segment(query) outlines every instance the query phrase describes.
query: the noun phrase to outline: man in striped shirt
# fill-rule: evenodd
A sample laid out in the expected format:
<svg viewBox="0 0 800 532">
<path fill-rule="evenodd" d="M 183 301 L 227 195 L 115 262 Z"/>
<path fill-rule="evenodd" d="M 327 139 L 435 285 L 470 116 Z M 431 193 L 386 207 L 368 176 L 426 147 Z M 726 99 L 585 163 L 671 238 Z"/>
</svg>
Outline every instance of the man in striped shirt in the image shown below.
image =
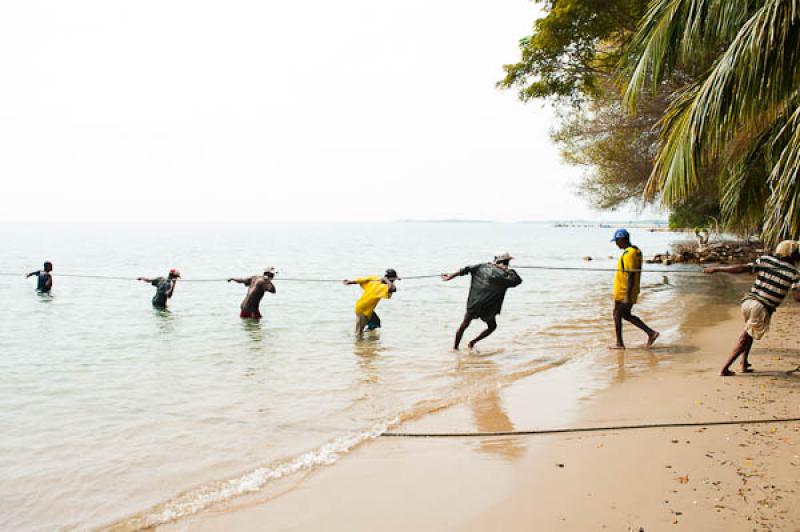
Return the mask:
<svg viewBox="0 0 800 532">
<path fill-rule="evenodd" d="M 748 359 L 754 339 L 761 339 L 768 330 L 771 316 L 791 289 L 795 300 L 800 301 L 800 294 L 794 285 L 800 281 L 800 273 L 796 266 L 800 260 L 800 253 L 797 241 L 785 240 L 776 247 L 774 256 L 765 255 L 757 259 L 754 263 L 744 265 L 709 267 L 704 269 L 704 273 L 740 273 L 749 272 L 757 274 L 757 278 L 749 292 L 744 296 L 741 308 L 745 321 L 745 328 L 731 355 L 720 372 L 722 376 L 735 375 L 729 368 L 742 354 L 742 372 L 752 372 Z"/>
</svg>

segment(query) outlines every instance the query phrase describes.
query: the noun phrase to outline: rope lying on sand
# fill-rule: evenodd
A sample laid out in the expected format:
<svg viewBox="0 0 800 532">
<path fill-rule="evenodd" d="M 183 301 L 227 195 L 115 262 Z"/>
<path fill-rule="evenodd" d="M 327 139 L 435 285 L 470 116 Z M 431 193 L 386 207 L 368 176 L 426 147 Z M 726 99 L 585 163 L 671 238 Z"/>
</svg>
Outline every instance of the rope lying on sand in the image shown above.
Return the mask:
<svg viewBox="0 0 800 532">
<path fill-rule="evenodd" d="M 617 268 L 601 268 L 567 267 L 535 265 L 514 266 L 514 269 L 522 269 L 589 272 L 617 272 Z M 55 273 L 54 276 L 61 277 L 121 281 L 137 281 L 139 278 L 131 277 L 85 274 Z M 654 269 L 650 270 L 640 269 L 624 270 L 628 273 L 646 273 L 694 275 L 706 275 L 700 270 L 678 269 Z M 281 282 L 303 282 L 326 283 L 340 283 L 343 279 L 317 278 L 295 278 L 289 277 L 285 278 L 276 276 L 274 281 Z M 415 280 L 439 278 L 441 274 L 427 274 L 425 275 L 403 276 L 398 280 Z M 181 278 L 180 282 L 226 282 L 228 278 L 186 279 Z M 0 272 L 0 276 L 15 277 L 23 277 L 27 274 L 21 273 Z"/>
<path fill-rule="evenodd" d="M 648 429 L 661 428 L 701 427 L 730 425 L 749 425 L 800 422 L 800 418 L 784 418 L 716 421 L 696 422 L 661 423 L 594 427 L 583 427 L 533 430 L 486 432 L 421 433 L 385 432 L 380 435 L 383 437 L 426 438 L 455 438 L 478 437 L 519 436 L 590 432 Z"/>
</svg>

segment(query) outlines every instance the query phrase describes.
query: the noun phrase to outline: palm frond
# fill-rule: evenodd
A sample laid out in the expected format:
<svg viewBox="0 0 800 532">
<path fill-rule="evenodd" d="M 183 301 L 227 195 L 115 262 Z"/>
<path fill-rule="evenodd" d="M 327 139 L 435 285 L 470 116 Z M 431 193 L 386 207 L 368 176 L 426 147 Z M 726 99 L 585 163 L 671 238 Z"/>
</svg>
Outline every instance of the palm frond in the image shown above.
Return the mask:
<svg viewBox="0 0 800 532">
<path fill-rule="evenodd" d="M 764 237 L 769 243 L 774 243 L 783 238 L 796 238 L 800 231 L 800 168 L 800 105 L 794 110 L 776 139 L 778 141 L 784 141 L 780 155 L 769 177 L 769 184 L 771 191 L 766 207 L 764 223 Z"/>
<path fill-rule="evenodd" d="M 651 4 L 627 50 L 621 65 L 626 81 L 624 101 L 629 108 L 635 108 L 641 93 L 649 83 L 653 91 L 666 74 L 672 71 L 679 62 L 694 63 L 698 57 L 717 51 L 720 44 L 729 42 L 733 38 L 752 10 L 752 0 L 655 0 Z"/>
<path fill-rule="evenodd" d="M 704 79 L 692 86 L 675 100 L 662 121 L 662 142 L 647 191 L 651 195 L 660 190 L 667 204 L 686 197 L 698 181 L 698 172 L 703 163 L 719 157 L 736 135 L 764 118 L 765 112 L 770 120 L 785 113 L 787 102 L 793 97 L 800 78 L 800 0 L 766 0 L 750 19 L 745 22 L 729 46 L 721 55 Z"/>
</svg>

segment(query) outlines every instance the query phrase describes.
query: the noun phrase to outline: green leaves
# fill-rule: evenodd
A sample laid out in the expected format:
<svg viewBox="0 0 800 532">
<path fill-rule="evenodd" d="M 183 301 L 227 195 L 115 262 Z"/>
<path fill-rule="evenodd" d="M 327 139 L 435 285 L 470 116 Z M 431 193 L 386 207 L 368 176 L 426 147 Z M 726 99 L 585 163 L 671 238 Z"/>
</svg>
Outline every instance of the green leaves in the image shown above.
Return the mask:
<svg viewBox="0 0 800 532">
<path fill-rule="evenodd" d="M 761 208 L 764 236 L 771 242 L 800 233 L 800 190 L 797 179 L 800 168 L 800 134 L 798 130 L 798 88 L 800 81 L 800 0 L 654 0 L 625 58 L 627 81 L 625 103 L 634 107 L 646 84 L 654 87 L 680 65 L 689 64 L 703 56 L 715 58 L 710 69 L 677 95 L 661 121 L 661 143 L 646 191 L 650 198 L 660 193 L 667 206 L 688 199 L 706 178 L 703 171 L 716 167 L 723 198 L 723 213 L 729 226 L 743 230 L 754 223 L 754 213 Z"/>
<path fill-rule="evenodd" d="M 521 58 L 519 62 L 504 66 L 505 76 L 497 85 L 502 88 L 516 88 L 522 101 L 537 98 L 552 98 L 577 104 L 599 94 L 600 78 L 614 72 L 621 56 L 622 44 L 626 42 L 636 29 L 636 23 L 644 12 L 648 0 L 549 0 L 545 2 L 548 12 L 544 17 L 536 21 L 531 35 L 520 40 Z"/>
</svg>

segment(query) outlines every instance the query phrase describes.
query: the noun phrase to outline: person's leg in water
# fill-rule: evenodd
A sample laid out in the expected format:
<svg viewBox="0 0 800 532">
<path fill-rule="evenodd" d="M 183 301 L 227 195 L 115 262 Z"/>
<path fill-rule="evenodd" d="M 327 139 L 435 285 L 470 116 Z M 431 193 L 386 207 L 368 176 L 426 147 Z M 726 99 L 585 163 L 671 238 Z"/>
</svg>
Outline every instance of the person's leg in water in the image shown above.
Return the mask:
<svg viewBox="0 0 800 532">
<path fill-rule="evenodd" d="M 730 376 L 736 374 L 730 370 L 730 366 L 734 363 L 740 354 L 746 355 L 743 358 L 743 371 L 747 371 L 746 367 L 749 369 L 749 365 L 747 361 L 747 354 L 748 356 L 753 343 L 753 337 L 745 331 L 743 331 L 738 340 L 731 355 L 725 364 L 720 373 L 721 376 Z"/>
<path fill-rule="evenodd" d="M 466 330 L 472 322 L 474 318 L 467 314 L 466 314 L 461 324 L 456 332 L 454 343 L 454 349 L 458 351 L 463 336 Z"/>
<path fill-rule="evenodd" d="M 615 301 L 614 306 L 613 312 L 613 316 L 616 338 L 616 344 L 611 349 L 625 349 L 622 333 L 622 307 L 623 303 L 619 301 Z"/>
<path fill-rule="evenodd" d="M 369 320 L 367 317 L 361 314 L 356 314 L 355 333 L 357 337 L 361 338 Z"/>
<path fill-rule="evenodd" d="M 648 338 L 647 347 L 651 346 L 660 334 L 646 325 L 641 319 L 636 316 L 632 315 L 631 310 L 634 305 L 616 301 L 614 309 L 615 330 L 617 338 L 617 344 L 613 347 L 620 350 L 625 348 L 622 336 L 622 319 L 628 321 L 647 334 Z"/>
<path fill-rule="evenodd" d="M 474 349 L 476 343 L 489 336 L 496 330 L 497 326 L 496 322 L 496 318 L 497 317 L 493 316 L 484 320 L 487 325 L 487 329 L 480 333 L 478 336 L 468 343 L 468 347 L 470 350 Z"/>
</svg>

